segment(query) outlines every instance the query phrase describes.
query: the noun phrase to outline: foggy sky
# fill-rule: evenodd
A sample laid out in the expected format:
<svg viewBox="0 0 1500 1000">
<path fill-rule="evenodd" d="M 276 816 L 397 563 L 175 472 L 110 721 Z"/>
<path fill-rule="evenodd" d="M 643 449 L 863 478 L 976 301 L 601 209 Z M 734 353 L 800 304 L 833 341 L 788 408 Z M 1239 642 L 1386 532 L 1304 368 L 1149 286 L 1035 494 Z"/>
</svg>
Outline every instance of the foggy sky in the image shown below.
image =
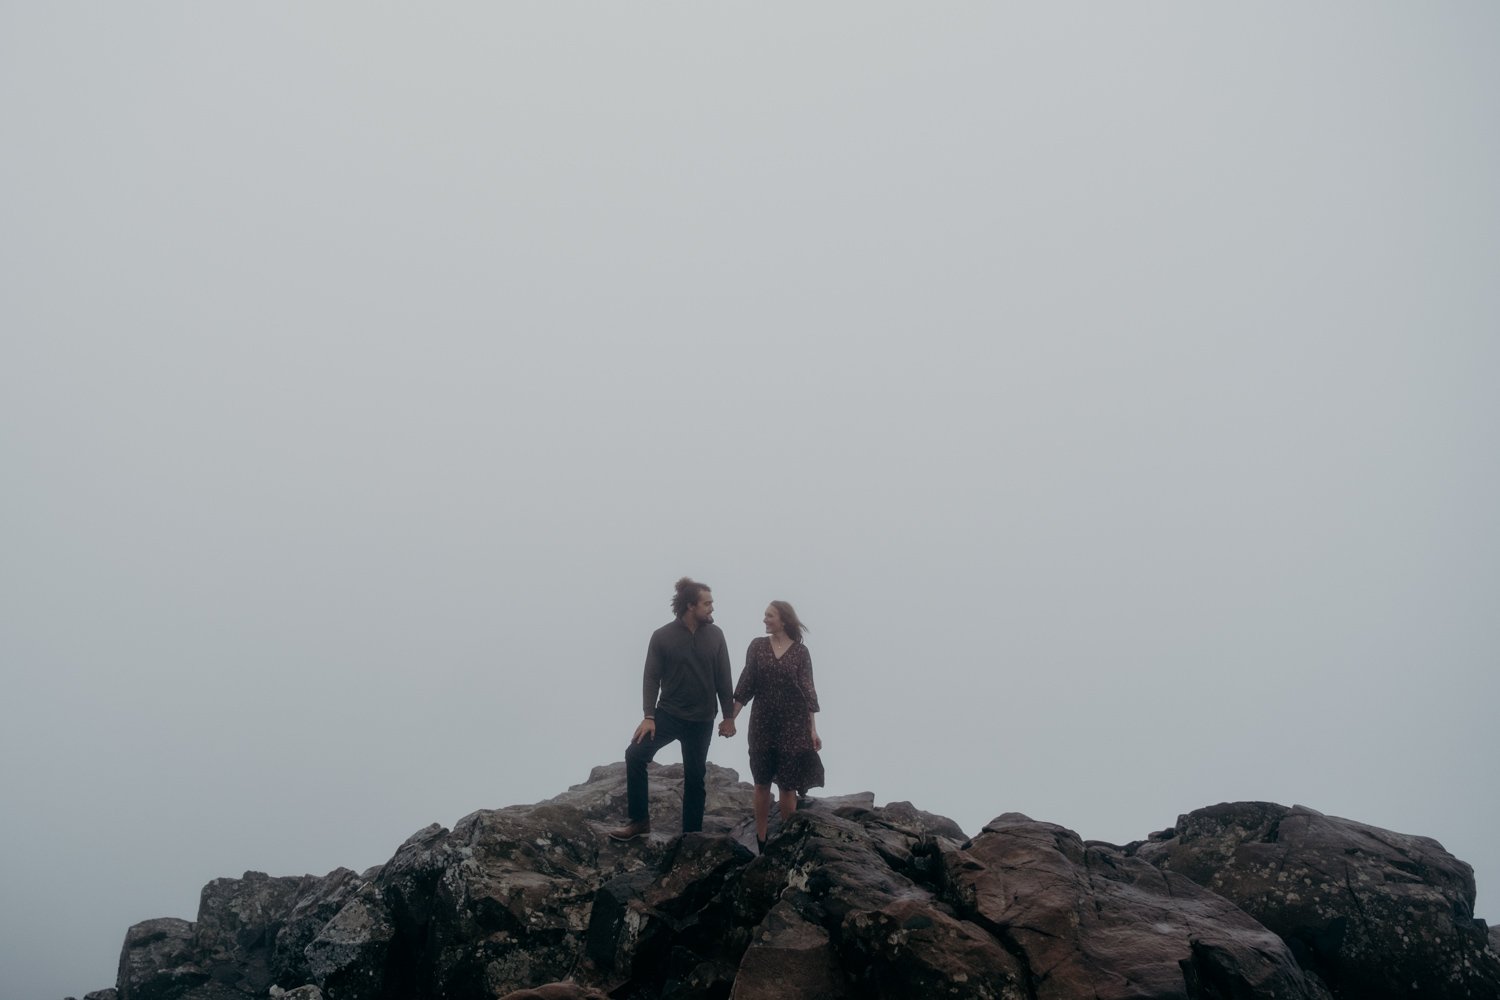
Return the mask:
<svg viewBox="0 0 1500 1000">
<path fill-rule="evenodd" d="M 621 755 L 636 721 L 645 645 L 683 573 L 709 582 L 737 665 L 770 599 L 790 600 L 810 625 L 830 794 L 866 790 L 953 817 L 970 833 L 1010 810 L 1123 844 L 1220 800 L 1268 799 L 1435 838 L 1477 870 L 1480 916 L 1500 920 L 1496 785 L 1500 567 L 1496 376 L 1500 368 L 1500 12 L 1492 4 L 1134 5 L 470 5 L 406 10 L 366 5 L 81 5 L 0 3 L 0 644 L 1 1000 L 54 1000 L 111 985 L 126 927 L 154 916 L 194 917 L 202 884 L 253 869 L 281 875 L 375 866 L 426 823 L 554 795 Z M 709 758 L 749 775 L 742 738 L 715 742 Z"/>
</svg>

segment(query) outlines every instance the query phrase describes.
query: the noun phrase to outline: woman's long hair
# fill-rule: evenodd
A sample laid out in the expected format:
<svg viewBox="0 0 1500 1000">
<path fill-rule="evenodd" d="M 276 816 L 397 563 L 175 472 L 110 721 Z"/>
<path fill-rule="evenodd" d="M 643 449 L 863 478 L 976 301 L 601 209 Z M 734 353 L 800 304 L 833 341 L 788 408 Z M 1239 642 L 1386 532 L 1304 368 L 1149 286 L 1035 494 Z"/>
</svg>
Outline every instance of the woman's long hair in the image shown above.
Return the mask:
<svg viewBox="0 0 1500 1000">
<path fill-rule="evenodd" d="M 808 627 L 801 621 L 792 605 L 784 600 L 774 600 L 769 603 L 779 612 L 785 634 L 794 641 L 801 641 L 803 633 Z"/>
</svg>

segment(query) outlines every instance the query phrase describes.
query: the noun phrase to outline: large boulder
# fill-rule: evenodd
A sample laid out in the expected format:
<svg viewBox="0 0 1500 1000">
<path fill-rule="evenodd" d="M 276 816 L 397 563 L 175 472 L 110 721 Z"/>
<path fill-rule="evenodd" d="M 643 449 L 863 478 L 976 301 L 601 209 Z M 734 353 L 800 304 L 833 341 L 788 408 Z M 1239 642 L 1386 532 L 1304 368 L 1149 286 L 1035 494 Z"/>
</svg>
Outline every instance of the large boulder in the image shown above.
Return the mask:
<svg viewBox="0 0 1500 1000">
<path fill-rule="evenodd" d="M 1302 965 L 1318 974 L 1340 1000 L 1378 1000 L 1419 997 L 1423 1000 L 1494 1000 L 1500 996 L 1500 958 L 1486 926 L 1474 918 L 1475 885 L 1471 868 L 1429 838 L 1396 833 L 1296 806 L 1259 802 L 1224 803 L 1181 816 L 1173 828 L 1133 847 L 1133 854 L 1166 872 L 1186 877 L 1230 901 L 1285 940 Z"/>
<path fill-rule="evenodd" d="M 277 937 L 300 895 L 310 890 L 319 881 L 311 877 L 272 877 L 264 873 L 249 871 L 239 879 L 223 878 L 213 880 L 203 888 L 194 932 L 197 961 L 215 983 L 258 998 L 263 997 L 275 979 L 272 969 L 272 952 Z"/>
<path fill-rule="evenodd" d="M 647 869 L 624 872 L 600 886 L 593 905 L 584 962 L 574 976 L 621 998 L 799 998 L 945 996 L 995 998 L 1020 995 L 1015 962 L 980 929 L 956 918 L 938 895 L 933 859 L 941 850 L 912 811 L 874 809 L 863 796 L 855 806 L 825 799 L 775 830 L 764 855 L 754 856 L 736 838 L 723 834 L 687 834 Z M 951 823 L 930 816 L 933 825 L 952 830 Z M 945 840 L 944 847 L 956 851 L 958 840 Z"/>
<path fill-rule="evenodd" d="M 269 989 L 298 987 L 315 980 L 308 954 L 327 963 L 329 934 L 337 935 L 340 926 L 333 923 L 347 901 L 368 881 L 343 868 L 324 876 L 272 877 L 260 872 L 247 872 L 240 878 L 220 878 L 208 883 L 201 892 L 197 922 L 169 918 L 146 921 L 129 928 L 122 953 L 116 993 L 121 1000 L 241 1000 L 265 997 Z M 371 957 L 370 950 L 342 950 L 363 971 Z"/>
<path fill-rule="evenodd" d="M 1041 1000 L 1089 997 L 1098 1000 L 1198 1000 L 1211 997 L 1325 998 L 1321 985 L 1305 977 L 1289 948 L 1277 937 L 1226 900 L 1173 873 L 1165 873 L 1111 845 L 1083 842 L 1075 832 L 1019 814 L 1005 814 L 988 824 L 974 840 L 945 857 L 947 877 L 959 914 L 985 929 L 1019 963 L 1029 996 Z"/>
<path fill-rule="evenodd" d="M 609 880 L 635 872 L 660 872 L 665 859 L 679 857 L 686 839 L 675 834 L 681 822 L 682 765 L 650 766 L 650 798 L 654 833 L 628 845 L 616 844 L 606 834 L 625 821 L 626 781 L 623 762 L 593 769 L 589 780 L 546 802 L 474 812 L 458 821 L 451 832 L 435 825 L 411 837 L 373 879 L 386 901 L 394 934 L 390 942 L 385 989 L 391 994 L 423 996 L 449 994 L 495 996 L 564 979 L 584 954 L 592 909 L 599 888 Z M 733 770 L 709 765 L 704 835 L 728 842 L 754 839 L 748 820 L 751 790 Z"/>
<path fill-rule="evenodd" d="M 374 1000 L 392 994 L 391 983 L 401 982 L 399 967 L 393 968 L 392 944 L 396 934 L 385 900 L 374 883 L 364 883 L 322 928 L 304 950 L 308 971 L 314 982 L 330 1000 Z"/>
<path fill-rule="evenodd" d="M 933 822 L 929 814 L 916 815 L 901 803 L 890 811 L 843 805 L 829 815 L 817 810 L 798 814 L 764 860 L 770 872 L 785 872 L 778 900 L 791 904 L 783 913 L 824 928 L 850 995 L 882 997 L 937 996 L 984 998 L 988 1000 L 1024 996 L 1021 965 L 981 928 L 959 918 L 942 894 L 941 870 L 933 860 L 945 851 L 958 851 L 961 842 L 929 832 L 934 825 L 946 828 L 951 821 Z M 774 912 L 768 916 L 773 944 L 777 941 Z"/>
<path fill-rule="evenodd" d="M 209 982 L 209 976 L 199 963 L 193 923 L 178 918 L 159 918 L 141 922 L 128 929 L 120 958 L 116 987 L 119 1000 L 174 1000 Z"/>
<path fill-rule="evenodd" d="M 339 868 L 320 879 L 309 879 L 293 902 L 276 932 L 270 958 L 270 965 L 279 986 L 289 989 L 314 981 L 309 959 L 309 948 L 344 906 L 369 883 L 371 875 L 361 876 L 346 868 Z"/>
<path fill-rule="evenodd" d="M 625 871 L 600 886 L 591 904 L 583 964 L 576 975 L 616 995 L 698 995 L 698 990 L 719 987 L 726 993 L 733 980 L 738 959 L 748 940 L 748 930 L 734 918 L 737 877 L 754 856 L 742 844 L 723 834 L 694 833 L 681 835 L 649 868 Z"/>
<path fill-rule="evenodd" d="M 831 935 L 821 924 L 803 918 L 792 899 L 777 903 L 755 928 L 752 939 L 737 968 L 731 1000 L 831 1000 L 849 996 L 849 988 L 832 947 Z"/>
</svg>

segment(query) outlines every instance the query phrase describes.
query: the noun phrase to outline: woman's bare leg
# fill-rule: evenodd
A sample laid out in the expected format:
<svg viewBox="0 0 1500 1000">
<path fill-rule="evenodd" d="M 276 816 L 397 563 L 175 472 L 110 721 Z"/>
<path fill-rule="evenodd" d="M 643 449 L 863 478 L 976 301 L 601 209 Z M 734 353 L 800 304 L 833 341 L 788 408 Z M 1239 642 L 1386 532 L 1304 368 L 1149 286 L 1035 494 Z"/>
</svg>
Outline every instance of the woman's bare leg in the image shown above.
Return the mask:
<svg viewBox="0 0 1500 1000">
<path fill-rule="evenodd" d="M 797 807 L 797 790 L 784 787 L 780 787 L 779 810 L 781 818 L 784 822 L 790 819 Z"/>
<path fill-rule="evenodd" d="M 771 789 L 769 785 L 755 785 L 753 797 L 756 834 L 759 841 L 763 841 L 767 839 L 771 794 Z"/>
</svg>

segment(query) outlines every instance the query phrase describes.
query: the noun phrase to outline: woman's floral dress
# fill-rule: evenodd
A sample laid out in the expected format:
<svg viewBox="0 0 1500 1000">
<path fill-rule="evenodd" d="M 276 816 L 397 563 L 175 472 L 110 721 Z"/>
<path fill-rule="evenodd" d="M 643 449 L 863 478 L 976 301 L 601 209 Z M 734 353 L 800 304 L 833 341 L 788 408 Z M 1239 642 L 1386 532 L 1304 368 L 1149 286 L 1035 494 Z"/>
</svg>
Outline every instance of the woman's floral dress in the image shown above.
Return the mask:
<svg viewBox="0 0 1500 1000">
<path fill-rule="evenodd" d="M 753 704 L 748 733 L 750 767 L 755 785 L 773 785 L 802 791 L 824 785 L 823 766 L 813 746 L 810 713 L 819 711 L 810 654 L 800 641 L 794 642 L 778 659 L 767 635 L 752 640 L 747 650 L 746 661 L 734 693 L 734 700 L 744 704 Z"/>
</svg>

